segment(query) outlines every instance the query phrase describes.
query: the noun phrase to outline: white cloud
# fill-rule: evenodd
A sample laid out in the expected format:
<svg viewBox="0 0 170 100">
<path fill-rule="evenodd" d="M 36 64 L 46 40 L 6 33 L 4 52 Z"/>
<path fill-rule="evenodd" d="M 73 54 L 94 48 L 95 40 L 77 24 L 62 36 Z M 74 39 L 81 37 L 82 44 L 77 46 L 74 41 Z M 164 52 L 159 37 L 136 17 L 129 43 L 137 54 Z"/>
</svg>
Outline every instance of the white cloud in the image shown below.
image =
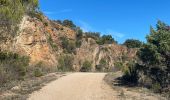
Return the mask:
<svg viewBox="0 0 170 100">
<path fill-rule="evenodd" d="M 72 9 L 64 9 L 58 12 L 59 13 L 63 13 L 72 12 Z"/>
<path fill-rule="evenodd" d="M 113 31 L 114 30 L 108 29 L 107 28 L 106 32 L 117 38 L 121 38 L 125 37 L 125 34 Z"/>
<path fill-rule="evenodd" d="M 81 20 L 79 20 L 78 23 L 79 23 L 81 28 L 84 32 L 88 32 L 93 30 L 92 26 L 86 22 Z"/>
<path fill-rule="evenodd" d="M 64 10 L 56 11 L 42 11 L 46 14 L 49 15 L 58 14 L 65 13 L 72 12 L 72 9 L 62 9 Z"/>
<path fill-rule="evenodd" d="M 54 14 L 56 12 L 44 11 L 44 13 L 50 15 L 50 14 Z"/>
</svg>

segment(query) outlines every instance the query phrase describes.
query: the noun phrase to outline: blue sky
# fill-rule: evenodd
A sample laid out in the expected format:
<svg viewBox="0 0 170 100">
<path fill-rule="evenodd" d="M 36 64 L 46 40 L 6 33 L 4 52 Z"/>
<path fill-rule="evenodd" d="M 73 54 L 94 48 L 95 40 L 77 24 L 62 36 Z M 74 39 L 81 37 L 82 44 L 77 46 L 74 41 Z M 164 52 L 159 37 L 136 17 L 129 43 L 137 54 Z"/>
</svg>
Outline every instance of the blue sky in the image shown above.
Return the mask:
<svg viewBox="0 0 170 100">
<path fill-rule="evenodd" d="M 170 0 L 40 0 L 40 8 L 44 13 L 47 16 L 51 19 L 61 19 L 59 20 L 69 19 L 75 22 L 76 25 L 81 27 L 84 31 L 91 31 L 100 32 L 103 34 L 109 34 L 113 36 L 119 43 L 123 43 L 125 40 L 130 38 L 137 39 L 144 41 L 147 34 L 149 34 L 149 29 L 151 25 L 154 27 L 158 19 L 170 24 Z"/>
</svg>

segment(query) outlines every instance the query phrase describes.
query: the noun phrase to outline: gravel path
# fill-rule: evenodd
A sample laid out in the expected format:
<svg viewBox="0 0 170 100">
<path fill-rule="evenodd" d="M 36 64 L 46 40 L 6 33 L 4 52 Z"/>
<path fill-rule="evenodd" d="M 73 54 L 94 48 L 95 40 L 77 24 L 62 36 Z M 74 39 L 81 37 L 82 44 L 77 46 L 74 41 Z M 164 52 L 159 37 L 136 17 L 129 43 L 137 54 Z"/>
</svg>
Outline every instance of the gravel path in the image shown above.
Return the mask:
<svg viewBox="0 0 170 100">
<path fill-rule="evenodd" d="M 29 99 L 27 100 L 113 100 L 114 94 L 114 92 L 109 85 L 106 84 L 103 80 L 104 76 L 105 78 L 106 73 L 73 73 L 75 74 L 70 74 L 57 80 L 52 82 L 48 84 L 39 91 L 37 91 L 31 94 Z"/>
</svg>

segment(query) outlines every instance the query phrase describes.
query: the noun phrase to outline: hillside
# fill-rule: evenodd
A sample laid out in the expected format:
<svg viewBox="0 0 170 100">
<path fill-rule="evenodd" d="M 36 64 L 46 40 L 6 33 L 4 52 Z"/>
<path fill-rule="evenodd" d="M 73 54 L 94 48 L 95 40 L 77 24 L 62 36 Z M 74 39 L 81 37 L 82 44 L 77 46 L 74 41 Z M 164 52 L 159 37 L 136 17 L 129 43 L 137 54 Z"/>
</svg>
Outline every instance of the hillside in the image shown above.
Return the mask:
<svg viewBox="0 0 170 100">
<path fill-rule="evenodd" d="M 122 57 L 123 57 L 127 58 L 124 60 L 132 59 L 135 55 L 136 50 L 126 48 L 115 43 L 107 44 L 100 45 L 96 43 L 96 40 L 90 37 L 86 37 L 86 35 L 84 32 L 84 37 L 80 39 L 81 43 L 81 46 L 76 48 L 75 49 L 74 53 L 65 53 L 64 50 L 65 49 L 62 45 L 62 41 L 64 41 L 60 38 L 63 37 L 69 40 L 74 42 L 77 41 L 76 34 L 77 36 L 77 34 L 76 30 L 74 30 L 68 27 L 66 27 L 54 21 L 49 20 L 48 18 L 42 15 L 41 19 L 36 17 L 31 17 L 27 15 L 25 15 L 22 20 L 20 24 L 20 26 L 16 36 L 14 37 L 8 38 L 2 42 L 0 46 L 1 50 L 13 52 L 26 56 L 30 56 L 30 64 L 33 65 L 38 64 L 36 63 L 42 62 L 49 67 L 57 67 L 58 65 L 58 61 L 61 57 L 63 55 L 69 55 L 73 57 L 74 59 L 73 64 L 73 68 L 76 72 L 80 70 L 83 63 L 87 60 L 92 63 L 92 70 L 95 71 L 95 66 L 99 65 L 101 60 L 101 59 L 105 59 L 106 65 L 107 65 L 105 69 L 113 69 L 114 65 L 114 63 L 118 61 L 122 61 Z"/>
</svg>

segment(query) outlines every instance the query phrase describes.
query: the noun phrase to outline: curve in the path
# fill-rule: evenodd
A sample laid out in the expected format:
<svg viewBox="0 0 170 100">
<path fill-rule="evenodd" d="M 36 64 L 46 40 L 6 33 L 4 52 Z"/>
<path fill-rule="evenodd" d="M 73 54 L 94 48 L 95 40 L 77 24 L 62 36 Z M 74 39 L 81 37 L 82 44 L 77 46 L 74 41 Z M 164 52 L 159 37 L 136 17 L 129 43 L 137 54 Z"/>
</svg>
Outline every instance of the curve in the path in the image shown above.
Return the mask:
<svg viewBox="0 0 170 100">
<path fill-rule="evenodd" d="M 37 91 L 31 94 L 28 100 L 114 100 L 113 97 L 114 93 L 110 87 L 103 81 L 103 79 L 106 74 L 107 73 L 75 73 L 68 75 L 52 82 L 48 84 L 39 91 Z"/>
</svg>

